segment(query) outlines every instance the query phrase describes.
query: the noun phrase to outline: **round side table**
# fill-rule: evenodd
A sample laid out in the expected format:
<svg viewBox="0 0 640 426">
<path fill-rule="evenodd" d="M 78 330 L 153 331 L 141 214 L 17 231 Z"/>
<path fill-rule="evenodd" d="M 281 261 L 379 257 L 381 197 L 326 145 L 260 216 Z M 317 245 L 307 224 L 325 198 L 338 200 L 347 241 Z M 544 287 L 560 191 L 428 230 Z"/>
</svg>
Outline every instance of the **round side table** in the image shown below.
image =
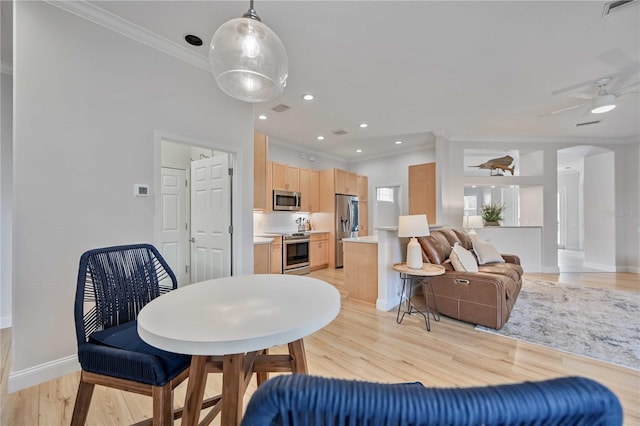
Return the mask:
<svg viewBox="0 0 640 426">
<path fill-rule="evenodd" d="M 440 321 L 440 315 L 438 311 L 436 296 L 431 281 L 430 277 L 441 275 L 445 273 L 445 267 L 438 265 L 423 263 L 422 269 L 414 269 L 407 267 L 406 262 L 393 264 L 393 269 L 399 273 L 403 283 L 400 302 L 398 306 L 397 318 L 397 323 L 401 323 L 406 313 L 410 315 L 415 312 L 420 313 L 425 319 L 426 330 L 430 332 L 430 321 L 429 314 L 432 315 L 435 321 Z M 424 312 L 415 307 L 411 301 L 413 285 L 413 280 L 417 280 L 421 283 L 425 299 L 426 308 Z M 429 309 L 428 290 L 430 286 L 434 303 L 435 311 L 433 312 Z M 404 299 L 406 303 L 406 309 L 402 312 L 402 316 L 400 316 Z"/>
</svg>

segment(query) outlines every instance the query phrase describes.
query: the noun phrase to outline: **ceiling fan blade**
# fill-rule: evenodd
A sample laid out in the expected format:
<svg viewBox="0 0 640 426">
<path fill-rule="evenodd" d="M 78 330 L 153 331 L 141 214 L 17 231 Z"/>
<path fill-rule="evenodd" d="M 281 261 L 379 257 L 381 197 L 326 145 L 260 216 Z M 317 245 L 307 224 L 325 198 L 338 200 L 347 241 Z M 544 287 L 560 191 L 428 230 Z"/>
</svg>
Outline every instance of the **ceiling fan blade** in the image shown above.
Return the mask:
<svg viewBox="0 0 640 426">
<path fill-rule="evenodd" d="M 553 95 L 564 94 L 583 87 L 590 86 L 594 86 L 595 88 L 595 83 L 599 80 L 606 78 L 613 80 L 620 77 L 622 75 L 619 73 L 615 73 L 610 75 L 609 75 L 598 78 L 585 81 L 573 85 L 558 89 L 552 91 L 551 94 Z"/>
<path fill-rule="evenodd" d="M 621 97 L 632 94 L 640 94 L 640 91 L 631 91 L 623 93 L 619 94 L 616 94 L 616 98 L 620 98 Z"/>
<path fill-rule="evenodd" d="M 582 107 L 583 106 L 589 104 L 587 103 L 580 103 L 582 104 L 577 104 L 572 106 L 557 110 L 538 116 L 540 118 L 541 118 L 558 114 L 567 111 Z"/>
<path fill-rule="evenodd" d="M 587 99 L 587 100 L 596 98 L 598 96 L 594 94 L 582 93 L 572 93 L 567 95 L 569 96 L 569 97 L 581 99 Z"/>
<path fill-rule="evenodd" d="M 626 90 L 634 88 L 634 86 L 636 86 L 640 85 L 640 81 L 638 81 L 633 83 L 632 83 L 625 86 L 616 91 L 615 95 L 618 96 L 629 93 L 635 93 L 633 92 L 629 92 Z"/>
</svg>

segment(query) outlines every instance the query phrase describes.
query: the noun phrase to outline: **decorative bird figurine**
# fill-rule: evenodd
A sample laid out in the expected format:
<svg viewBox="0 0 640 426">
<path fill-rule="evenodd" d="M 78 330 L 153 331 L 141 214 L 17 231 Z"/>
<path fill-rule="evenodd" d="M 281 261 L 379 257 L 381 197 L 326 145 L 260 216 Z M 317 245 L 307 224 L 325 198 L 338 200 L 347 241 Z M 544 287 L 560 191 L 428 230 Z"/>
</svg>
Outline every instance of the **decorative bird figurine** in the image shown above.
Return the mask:
<svg viewBox="0 0 640 426">
<path fill-rule="evenodd" d="M 482 164 L 475 166 L 469 166 L 472 167 L 476 167 L 482 169 L 490 169 L 491 176 L 493 176 L 493 170 L 496 169 L 496 170 L 509 171 L 512 175 L 514 174 L 515 166 L 509 167 L 513 162 L 513 158 L 507 154 L 506 156 L 490 160 Z M 503 174 L 499 172 L 494 176 L 502 176 Z"/>
</svg>

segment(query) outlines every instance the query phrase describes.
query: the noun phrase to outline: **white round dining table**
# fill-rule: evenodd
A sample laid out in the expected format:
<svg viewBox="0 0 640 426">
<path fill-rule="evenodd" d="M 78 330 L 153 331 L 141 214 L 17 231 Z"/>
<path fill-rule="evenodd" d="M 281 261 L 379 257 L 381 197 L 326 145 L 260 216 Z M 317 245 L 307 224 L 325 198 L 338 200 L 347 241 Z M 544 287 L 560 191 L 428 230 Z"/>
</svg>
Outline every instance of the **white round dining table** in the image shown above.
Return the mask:
<svg viewBox="0 0 640 426">
<path fill-rule="evenodd" d="M 207 372 L 223 372 L 223 385 L 221 399 L 209 414 L 214 416 L 221 412 L 221 425 L 238 425 L 242 414 L 242 397 L 253 373 L 257 373 L 259 385 L 266 380 L 268 372 L 290 371 L 294 373 L 308 373 L 303 338 L 325 327 L 338 315 L 340 308 L 340 295 L 335 287 L 318 279 L 295 275 L 256 274 L 220 278 L 187 285 L 156 298 L 141 310 L 138 317 L 138 333 L 146 343 L 167 351 L 192 355 L 187 392 L 182 421 L 183 425 L 198 424 L 206 381 Z M 289 355 L 268 355 L 268 348 L 285 344 L 289 346 Z"/>
</svg>

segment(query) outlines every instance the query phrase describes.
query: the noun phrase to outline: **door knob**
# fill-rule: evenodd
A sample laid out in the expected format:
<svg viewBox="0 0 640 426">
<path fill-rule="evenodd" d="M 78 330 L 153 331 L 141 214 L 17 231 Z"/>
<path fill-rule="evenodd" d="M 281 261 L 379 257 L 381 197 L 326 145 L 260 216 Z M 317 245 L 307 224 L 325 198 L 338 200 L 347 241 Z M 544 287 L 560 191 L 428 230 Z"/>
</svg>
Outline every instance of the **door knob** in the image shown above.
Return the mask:
<svg viewBox="0 0 640 426">
<path fill-rule="evenodd" d="M 190 242 L 195 243 L 196 241 L 194 237 L 193 237 L 189 239 Z"/>
</svg>

